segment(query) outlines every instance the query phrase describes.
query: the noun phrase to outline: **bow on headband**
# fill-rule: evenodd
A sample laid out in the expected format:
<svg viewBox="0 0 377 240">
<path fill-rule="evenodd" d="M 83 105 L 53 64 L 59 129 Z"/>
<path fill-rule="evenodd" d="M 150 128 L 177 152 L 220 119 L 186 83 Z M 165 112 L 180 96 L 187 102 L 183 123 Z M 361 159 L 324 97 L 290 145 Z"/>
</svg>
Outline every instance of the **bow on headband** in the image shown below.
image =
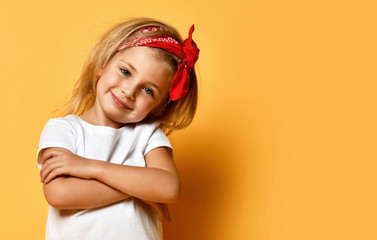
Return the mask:
<svg viewBox="0 0 377 240">
<path fill-rule="evenodd" d="M 192 34 L 194 30 L 194 25 L 192 25 L 190 29 L 188 38 L 184 41 L 182 46 L 177 40 L 170 37 L 162 36 L 157 37 L 153 37 L 142 39 L 137 42 L 132 44 L 128 43 L 122 44 L 118 49 L 118 51 L 128 47 L 141 46 L 145 46 L 163 49 L 164 50 L 179 56 L 183 58 L 181 63 L 172 82 L 170 89 L 170 97 L 172 101 L 174 101 L 180 98 L 185 96 L 189 90 L 188 82 L 188 78 L 189 74 L 195 63 L 198 59 L 199 51 L 196 44 L 192 39 Z M 165 30 L 160 27 L 150 27 L 139 30 L 140 32 L 155 31 Z"/>
</svg>

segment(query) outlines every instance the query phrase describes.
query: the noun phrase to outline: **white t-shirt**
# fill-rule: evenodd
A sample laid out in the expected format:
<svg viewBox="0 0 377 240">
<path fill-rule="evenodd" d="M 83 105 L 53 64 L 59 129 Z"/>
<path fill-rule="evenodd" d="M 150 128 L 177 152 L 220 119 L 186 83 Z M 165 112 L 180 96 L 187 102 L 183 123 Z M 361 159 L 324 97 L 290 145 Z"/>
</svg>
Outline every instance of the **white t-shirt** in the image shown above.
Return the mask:
<svg viewBox="0 0 377 240">
<path fill-rule="evenodd" d="M 76 115 L 70 115 L 62 118 L 50 119 L 44 128 L 41 135 L 38 153 L 43 149 L 51 147 L 59 147 L 67 149 L 80 156 L 87 158 L 106 161 L 113 163 L 134 166 L 145 167 L 145 161 L 144 156 L 151 150 L 158 147 L 172 147 L 166 135 L 160 129 L 156 128 L 156 123 L 148 124 L 135 124 L 117 129 L 104 126 L 96 126 L 86 122 Z M 161 223 L 155 210 L 137 198 L 130 198 L 123 201 L 100 208 L 79 210 L 59 210 L 50 206 L 46 229 L 46 239 L 60 240 L 107 240 L 128 239 L 132 240 L 153 239 L 162 239 L 162 230 Z"/>
</svg>

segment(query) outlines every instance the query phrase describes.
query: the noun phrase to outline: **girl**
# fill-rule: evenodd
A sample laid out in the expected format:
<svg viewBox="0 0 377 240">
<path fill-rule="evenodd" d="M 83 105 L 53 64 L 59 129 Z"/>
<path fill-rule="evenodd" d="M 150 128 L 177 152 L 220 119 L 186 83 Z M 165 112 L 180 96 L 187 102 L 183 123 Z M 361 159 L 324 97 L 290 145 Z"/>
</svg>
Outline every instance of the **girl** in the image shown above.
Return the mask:
<svg viewBox="0 0 377 240">
<path fill-rule="evenodd" d="M 152 19 L 139 18 L 127 21 L 116 26 L 104 34 L 90 54 L 70 100 L 67 104 L 67 116 L 59 118 L 50 119 L 42 131 L 38 153 L 38 161 L 43 189 L 47 201 L 51 205 L 48 216 L 46 232 L 46 239 L 102 239 L 162 239 L 162 233 L 159 215 L 167 215 L 167 209 L 165 204 L 176 201 L 180 193 L 180 180 L 173 159 L 172 149 L 166 135 L 177 129 L 187 127 L 193 119 L 197 103 L 197 80 L 193 67 L 198 58 L 199 50 L 192 39 L 193 26 L 190 30 L 188 38 L 183 42 L 175 29 L 169 25 Z"/>
</svg>

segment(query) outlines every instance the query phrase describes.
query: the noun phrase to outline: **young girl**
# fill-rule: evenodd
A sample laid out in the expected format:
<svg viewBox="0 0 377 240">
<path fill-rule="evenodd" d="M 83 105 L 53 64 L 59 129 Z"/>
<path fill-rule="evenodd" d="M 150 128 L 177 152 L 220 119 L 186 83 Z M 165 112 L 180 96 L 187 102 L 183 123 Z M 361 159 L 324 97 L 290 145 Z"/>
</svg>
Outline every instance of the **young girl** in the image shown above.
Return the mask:
<svg viewBox="0 0 377 240">
<path fill-rule="evenodd" d="M 165 204 L 176 201 L 180 193 L 180 180 L 173 159 L 172 148 L 165 134 L 189 126 L 194 116 L 197 103 L 197 80 L 193 67 L 198 58 L 199 50 L 192 39 L 193 26 L 190 30 L 188 38 L 183 42 L 175 29 L 169 25 L 155 20 L 142 18 L 130 20 L 116 26 L 104 34 L 90 54 L 79 79 L 75 86 L 73 95 L 67 105 L 67 116 L 59 118 L 50 119 L 42 131 L 38 153 L 38 161 L 43 189 L 47 201 L 51 205 L 47 219 L 46 239 L 102 239 L 162 239 L 160 219 L 158 215 L 166 215 L 167 211 Z"/>
</svg>

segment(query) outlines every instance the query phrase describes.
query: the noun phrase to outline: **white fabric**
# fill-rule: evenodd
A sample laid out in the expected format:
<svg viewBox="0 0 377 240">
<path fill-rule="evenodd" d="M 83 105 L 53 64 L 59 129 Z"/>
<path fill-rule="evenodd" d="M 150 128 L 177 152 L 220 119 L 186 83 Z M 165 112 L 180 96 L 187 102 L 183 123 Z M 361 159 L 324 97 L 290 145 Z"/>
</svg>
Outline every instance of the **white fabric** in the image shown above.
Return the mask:
<svg viewBox="0 0 377 240">
<path fill-rule="evenodd" d="M 59 147 L 67 149 L 78 155 L 88 158 L 106 161 L 119 164 L 134 166 L 145 167 L 145 161 L 144 156 L 151 150 L 157 147 L 167 147 L 171 148 L 170 142 L 166 136 L 160 129 L 156 129 L 156 124 L 135 124 L 131 126 L 126 126 L 119 129 L 103 126 L 96 126 L 88 123 L 75 115 L 71 115 L 61 118 L 50 119 L 42 131 L 38 153 L 43 149 L 51 147 Z M 157 214 L 150 206 L 135 198 L 128 199 L 102 208 L 79 210 L 61 210 L 50 207 L 48 217 L 46 229 L 46 239 L 55 240 L 79 240 L 106 240 L 129 239 L 133 240 L 152 239 L 162 239 L 162 228 Z"/>
</svg>

